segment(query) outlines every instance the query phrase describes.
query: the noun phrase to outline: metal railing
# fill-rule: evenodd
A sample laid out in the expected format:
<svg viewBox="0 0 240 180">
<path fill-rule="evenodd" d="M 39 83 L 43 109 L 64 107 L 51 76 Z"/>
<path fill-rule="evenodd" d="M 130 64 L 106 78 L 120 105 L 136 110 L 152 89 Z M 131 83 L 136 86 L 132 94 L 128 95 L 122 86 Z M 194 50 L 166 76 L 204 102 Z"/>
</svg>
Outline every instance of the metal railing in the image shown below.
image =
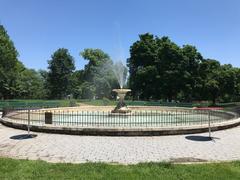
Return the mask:
<svg viewBox="0 0 240 180">
<path fill-rule="evenodd" d="M 79 127 L 108 127 L 127 128 L 134 127 L 132 128 L 149 127 L 171 127 L 182 126 L 203 125 L 207 125 L 209 121 L 213 124 L 227 121 L 238 117 L 237 113 L 230 112 L 226 112 L 221 110 L 205 110 L 183 109 L 157 110 L 152 111 L 148 110 L 144 111 L 133 111 L 128 114 L 116 114 L 106 111 L 91 111 L 69 110 L 37 109 L 5 109 L 3 112 L 3 117 L 10 121 L 23 124 L 27 124 L 43 126 L 47 124 L 51 124 L 55 126 L 63 126 L 70 127 L 68 126 Z"/>
</svg>

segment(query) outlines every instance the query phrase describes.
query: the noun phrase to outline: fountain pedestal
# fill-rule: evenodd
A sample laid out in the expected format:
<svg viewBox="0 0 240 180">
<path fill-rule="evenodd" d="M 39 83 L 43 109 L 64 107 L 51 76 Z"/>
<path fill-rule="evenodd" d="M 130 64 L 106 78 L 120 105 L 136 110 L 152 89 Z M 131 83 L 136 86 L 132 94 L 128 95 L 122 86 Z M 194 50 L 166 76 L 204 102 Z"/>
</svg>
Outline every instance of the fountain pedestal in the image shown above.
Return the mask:
<svg viewBox="0 0 240 180">
<path fill-rule="evenodd" d="M 119 101 L 117 105 L 114 110 L 111 111 L 111 113 L 115 113 L 122 114 L 130 113 L 131 111 L 127 106 L 125 102 L 124 103 L 124 99 L 127 93 L 131 91 L 130 89 L 113 89 L 113 92 L 116 92 L 118 97 L 119 97 Z"/>
</svg>

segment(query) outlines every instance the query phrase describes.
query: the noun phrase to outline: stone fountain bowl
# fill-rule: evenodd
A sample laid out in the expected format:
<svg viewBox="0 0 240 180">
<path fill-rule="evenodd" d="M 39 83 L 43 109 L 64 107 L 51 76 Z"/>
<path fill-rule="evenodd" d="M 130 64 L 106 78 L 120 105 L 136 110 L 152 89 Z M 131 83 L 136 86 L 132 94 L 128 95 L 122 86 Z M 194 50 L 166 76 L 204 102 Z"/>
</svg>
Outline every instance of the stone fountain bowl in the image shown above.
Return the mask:
<svg viewBox="0 0 240 180">
<path fill-rule="evenodd" d="M 123 99 L 128 92 L 131 92 L 131 89 L 114 89 L 111 91 L 116 92 L 120 99 Z"/>
</svg>

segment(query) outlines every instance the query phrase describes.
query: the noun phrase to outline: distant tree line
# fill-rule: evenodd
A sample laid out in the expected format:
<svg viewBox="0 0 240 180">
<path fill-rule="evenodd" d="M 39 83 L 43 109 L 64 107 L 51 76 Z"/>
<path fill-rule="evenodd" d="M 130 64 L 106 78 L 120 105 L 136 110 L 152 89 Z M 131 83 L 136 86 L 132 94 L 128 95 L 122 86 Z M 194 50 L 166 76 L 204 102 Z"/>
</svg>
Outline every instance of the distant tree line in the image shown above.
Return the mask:
<svg viewBox="0 0 240 180">
<path fill-rule="evenodd" d="M 95 98 L 104 98 L 102 97 L 112 98 L 111 89 L 119 87 L 119 86 L 112 70 L 106 65 L 112 65 L 112 61 L 108 55 L 99 49 L 86 49 L 79 54 L 88 62 L 82 70 L 76 70 L 74 60 L 67 49 L 61 48 L 55 51 L 52 55 L 50 60 L 48 60 L 48 70 L 41 70 L 37 71 L 33 69 L 26 68 L 18 59 L 18 53 L 14 45 L 3 26 L 0 24 L 0 99 L 7 99 L 19 98 L 24 99 L 44 99 L 48 98 L 53 99 L 62 99 L 71 97 L 76 98 L 86 98 L 90 99 Z"/>
<path fill-rule="evenodd" d="M 167 37 L 156 37 L 148 33 L 139 36 L 140 39 L 133 44 L 130 48 L 130 58 L 128 59 L 129 75 L 129 86 L 132 90 L 132 94 L 135 99 L 143 99 L 148 100 L 150 99 L 157 100 L 161 99 L 167 101 L 173 101 L 171 100 L 188 102 L 204 100 L 210 100 L 214 103 L 217 101 L 229 102 L 230 101 L 240 101 L 240 69 L 233 67 L 229 64 L 222 65 L 216 60 L 203 58 L 203 57 L 194 46 L 189 45 L 179 46 L 173 42 Z"/>
<path fill-rule="evenodd" d="M 71 95 L 75 98 L 79 98 L 88 99 L 96 98 L 100 99 L 104 97 L 107 98 L 111 98 L 111 93 L 112 89 L 118 87 L 117 81 L 111 69 L 106 66 L 112 64 L 110 57 L 100 49 L 86 49 L 82 52 L 80 54 L 84 59 L 88 61 L 83 70 L 75 70 L 75 67 L 73 57 L 69 53 L 67 49 L 61 48 L 52 54 L 52 59 L 48 61 L 49 65 L 48 69 L 50 70 L 46 72 L 45 80 L 46 80 L 45 87 L 48 88 L 48 94 L 50 98 L 55 99 L 61 99 Z"/>
<path fill-rule="evenodd" d="M 32 69 L 27 69 L 18 59 L 18 53 L 13 43 L 10 39 L 6 31 L 2 25 L 0 25 L 0 98 L 2 99 L 23 98 L 21 99 L 28 98 L 41 98 L 46 97 L 46 91 L 44 87 L 44 80 L 42 74 L 41 76 L 41 71 L 36 71 Z"/>
<path fill-rule="evenodd" d="M 139 36 L 141 38 L 133 44 L 130 49 L 130 57 L 127 61 L 129 72 L 127 86 L 133 90 L 131 95 L 133 99 L 149 100 L 180 101 L 191 102 L 195 100 L 211 100 L 215 103 L 217 101 L 240 101 L 240 69 L 227 65 L 222 65 L 216 60 L 208 59 L 204 59 L 195 47 L 190 45 L 179 46 L 166 37 L 159 38 L 147 33 Z M 112 69 L 113 63 L 108 54 L 99 49 L 86 49 L 79 54 L 88 62 L 82 70 L 76 70 L 74 59 L 66 48 L 61 48 L 55 51 L 48 62 L 48 70 L 40 70 L 28 69 L 22 64 L 18 58 L 18 53 L 14 45 L 3 26 L 0 24 L 0 99 L 9 99 L 17 98 L 26 99 L 61 99 L 70 97 L 87 99 L 98 98 L 112 98 L 112 88 L 120 88 Z"/>
</svg>

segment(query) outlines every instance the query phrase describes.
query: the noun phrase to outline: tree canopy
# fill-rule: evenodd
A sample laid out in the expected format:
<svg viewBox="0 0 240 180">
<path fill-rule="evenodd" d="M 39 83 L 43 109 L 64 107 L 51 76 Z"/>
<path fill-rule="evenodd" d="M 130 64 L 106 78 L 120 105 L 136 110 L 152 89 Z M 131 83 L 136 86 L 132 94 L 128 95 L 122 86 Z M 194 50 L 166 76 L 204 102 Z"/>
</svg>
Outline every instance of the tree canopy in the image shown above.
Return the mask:
<svg viewBox="0 0 240 180">
<path fill-rule="evenodd" d="M 66 97 L 71 93 L 72 84 L 71 79 L 72 74 L 75 69 L 74 60 L 72 56 L 70 54 L 67 49 L 63 48 L 61 48 L 56 51 L 53 54 L 51 58 L 48 62 L 49 66 L 48 68 L 49 70 L 47 78 L 47 82 L 50 93 L 50 97 L 56 99 L 60 99 Z"/>
<path fill-rule="evenodd" d="M 127 64 L 129 71 L 127 86 L 132 89 L 132 95 L 133 99 L 149 100 L 176 101 L 188 102 L 197 101 L 211 101 L 216 104 L 216 101 L 227 102 L 240 100 L 240 69 L 229 64 L 222 64 L 217 60 L 204 58 L 195 46 L 189 45 L 180 46 L 173 42 L 170 38 L 165 36 L 160 37 L 148 33 L 139 35 L 139 39 L 130 46 L 130 56 L 127 60 Z M 48 63 L 49 65 L 47 70 L 36 70 L 25 67 L 18 58 L 18 53 L 13 42 L 2 25 L 0 25 L 0 99 L 20 98 L 31 99 L 31 98 L 40 99 L 46 98 L 55 99 L 60 99 L 65 98 L 71 95 L 75 98 L 113 98 L 112 89 L 117 88 L 123 84 L 127 76 L 127 69 L 119 62 L 113 62 L 108 54 L 99 49 L 84 49 L 80 54 L 87 63 L 83 69 L 75 69 L 75 62 L 68 49 L 64 48 L 57 49 L 52 55 Z"/>
<path fill-rule="evenodd" d="M 117 85 L 116 77 L 114 76 L 112 68 L 113 63 L 108 54 L 104 53 L 102 50 L 98 49 L 85 49 L 84 51 L 80 53 L 82 57 L 86 60 L 88 60 L 88 62 L 85 66 L 83 73 L 83 83 L 81 84 L 82 94 L 82 98 L 93 98 L 93 97 L 97 98 L 110 97 L 112 89 L 116 87 Z"/>
<path fill-rule="evenodd" d="M 17 73 L 16 75 L 18 60 L 18 53 L 13 43 L 7 33 L 7 32 L 1 24 L 0 26 L 0 96 L 5 99 L 8 98 L 12 98 L 16 92 L 15 85 L 16 85 Z"/>
<path fill-rule="evenodd" d="M 130 73 L 129 81 L 129 85 L 132 90 L 132 93 L 135 99 L 161 99 L 167 101 L 171 101 L 173 100 L 190 102 L 194 100 L 211 100 L 214 104 L 217 100 L 224 101 L 231 101 L 239 99 L 239 68 L 234 68 L 230 65 L 222 65 L 216 60 L 208 59 L 204 59 L 195 47 L 190 45 L 179 46 L 173 42 L 167 37 L 155 37 L 150 33 L 139 35 L 139 40 L 134 43 L 130 48 L 130 58 L 128 59 L 129 75 Z"/>
</svg>

